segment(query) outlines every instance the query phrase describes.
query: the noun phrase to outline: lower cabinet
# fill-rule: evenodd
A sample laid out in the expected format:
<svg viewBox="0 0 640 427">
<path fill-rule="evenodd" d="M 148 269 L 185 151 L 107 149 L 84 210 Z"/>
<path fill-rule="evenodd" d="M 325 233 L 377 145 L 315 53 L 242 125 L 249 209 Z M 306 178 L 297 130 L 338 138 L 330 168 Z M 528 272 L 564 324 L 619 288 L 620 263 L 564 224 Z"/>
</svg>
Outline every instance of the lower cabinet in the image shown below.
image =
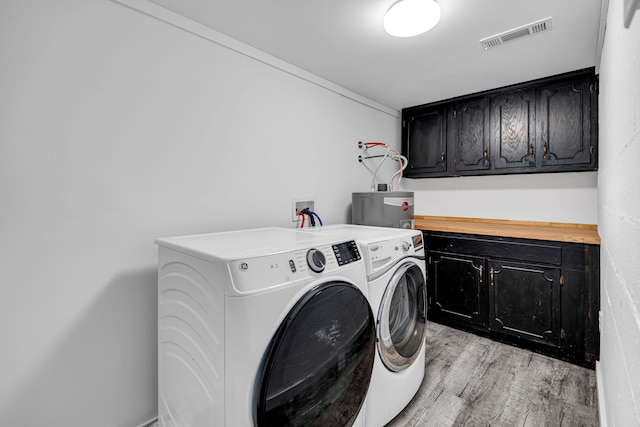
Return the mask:
<svg viewBox="0 0 640 427">
<path fill-rule="evenodd" d="M 595 245 L 438 232 L 425 232 L 428 268 L 428 318 L 437 322 L 465 329 L 573 362 L 584 366 L 593 367 L 599 356 L 599 335 L 598 322 L 599 300 L 599 246 Z"/>
<path fill-rule="evenodd" d="M 439 318 L 453 322 L 458 322 L 485 327 L 487 312 L 481 308 L 487 304 L 483 291 L 482 279 L 485 261 L 482 257 L 451 254 L 444 252 L 432 252 L 429 262 L 428 271 L 429 278 L 428 282 L 432 285 L 430 291 L 428 286 L 429 302 L 429 308 L 433 309 Z"/>
<path fill-rule="evenodd" d="M 560 279 L 560 269 L 539 265 L 532 265 L 502 260 L 488 260 L 489 270 L 489 329 L 516 337 L 521 337 L 528 340 L 553 347 L 560 347 L 561 326 Z"/>
</svg>

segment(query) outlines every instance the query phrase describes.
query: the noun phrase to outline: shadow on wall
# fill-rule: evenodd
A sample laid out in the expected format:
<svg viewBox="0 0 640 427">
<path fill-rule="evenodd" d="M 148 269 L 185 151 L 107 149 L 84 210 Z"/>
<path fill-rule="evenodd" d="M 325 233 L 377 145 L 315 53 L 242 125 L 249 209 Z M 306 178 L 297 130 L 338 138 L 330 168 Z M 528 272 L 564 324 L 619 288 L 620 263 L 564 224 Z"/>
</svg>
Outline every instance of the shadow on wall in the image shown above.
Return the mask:
<svg viewBox="0 0 640 427">
<path fill-rule="evenodd" d="M 59 427 L 120 427 L 129 427 L 141 424 L 157 415 L 157 272 L 155 268 L 121 272 L 107 285 L 104 291 L 62 340 L 49 357 L 43 357 L 42 366 L 32 373 L 29 381 L 15 397 L 7 412 L 0 420 L 0 425 L 16 427 L 43 425 Z"/>
</svg>

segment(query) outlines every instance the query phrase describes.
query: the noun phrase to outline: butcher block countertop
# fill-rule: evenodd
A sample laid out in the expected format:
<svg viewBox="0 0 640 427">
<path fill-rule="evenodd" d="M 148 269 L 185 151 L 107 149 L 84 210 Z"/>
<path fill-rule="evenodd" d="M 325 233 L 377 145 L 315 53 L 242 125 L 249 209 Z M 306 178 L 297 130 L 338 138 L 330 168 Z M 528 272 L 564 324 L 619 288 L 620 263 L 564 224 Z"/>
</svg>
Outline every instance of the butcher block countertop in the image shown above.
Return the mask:
<svg viewBox="0 0 640 427">
<path fill-rule="evenodd" d="M 599 245 L 601 241 L 597 231 L 597 224 L 580 224 L 532 221 L 488 219 L 456 217 L 426 216 L 414 215 L 414 228 L 425 231 L 437 231 L 519 238 L 578 243 Z"/>
</svg>

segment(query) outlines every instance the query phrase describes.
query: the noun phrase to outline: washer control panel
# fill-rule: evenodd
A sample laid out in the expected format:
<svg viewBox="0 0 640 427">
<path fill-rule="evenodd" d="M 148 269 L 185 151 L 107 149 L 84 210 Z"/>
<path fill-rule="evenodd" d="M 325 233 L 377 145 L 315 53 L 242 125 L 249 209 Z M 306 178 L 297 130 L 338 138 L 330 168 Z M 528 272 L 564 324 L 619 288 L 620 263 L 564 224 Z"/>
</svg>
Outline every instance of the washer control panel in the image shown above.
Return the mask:
<svg viewBox="0 0 640 427">
<path fill-rule="evenodd" d="M 322 272 L 325 268 L 326 264 L 326 258 L 322 252 L 323 251 L 313 248 L 308 250 L 306 257 L 307 263 L 310 269 L 315 272 L 318 273 Z"/>
<path fill-rule="evenodd" d="M 245 294 L 257 292 L 280 285 L 307 278 L 314 278 L 321 274 L 336 272 L 340 268 L 352 264 L 347 269 L 351 267 L 358 268 L 362 268 L 362 275 L 365 271 L 364 263 L 359 267 L 354 263 L 362 259 L 359 248 L 354 239 L 337 244 L 329 244 L 287 252 L 276 253 L 263 256 L 251 257 L 230 261 L 229 265 L 234 289 L 241 294 Z"/>
<path fill-rule="evenodd" d="M 334 244 L 332 248 L 339 266 L 345 265 L 362 259 L 357 245 L 355 241 L 351 240 L 340 244 Z"/>
</svg>

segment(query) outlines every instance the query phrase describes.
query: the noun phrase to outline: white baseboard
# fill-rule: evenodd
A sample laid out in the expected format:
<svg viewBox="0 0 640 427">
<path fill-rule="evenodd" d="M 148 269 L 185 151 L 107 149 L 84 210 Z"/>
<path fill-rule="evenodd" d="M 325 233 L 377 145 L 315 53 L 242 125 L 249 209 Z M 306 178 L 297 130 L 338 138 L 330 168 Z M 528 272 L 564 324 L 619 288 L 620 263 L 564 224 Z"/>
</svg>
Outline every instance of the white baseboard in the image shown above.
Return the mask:
<svg viewBox="0 0 640 427">
<path fill-rule="evenodd" d="M 596 361 L 595 371 L 596 371 L 597 394 L 598 396 L 598 405 L 600 425 L 602 427 L 607 427 L 607 422 L 605 402 L 603 387 L 603 383 L 601 371 L 600 366 L 600 362 Z"/>
</svg>

